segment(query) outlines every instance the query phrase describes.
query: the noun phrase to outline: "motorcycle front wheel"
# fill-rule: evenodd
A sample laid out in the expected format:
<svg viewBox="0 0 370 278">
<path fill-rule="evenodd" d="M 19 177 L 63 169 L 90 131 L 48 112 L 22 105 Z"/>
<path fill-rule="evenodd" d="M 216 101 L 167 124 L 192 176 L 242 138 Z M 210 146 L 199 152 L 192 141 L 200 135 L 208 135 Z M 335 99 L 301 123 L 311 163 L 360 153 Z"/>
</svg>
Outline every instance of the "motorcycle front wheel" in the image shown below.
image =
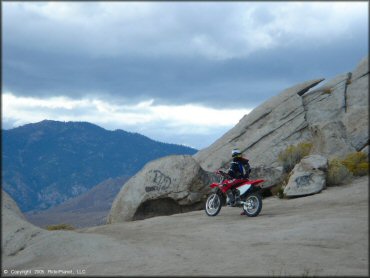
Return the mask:
<svg viewBox="0 0 370 278">
<path fill-rule="evenodd" d="M 262 209 L 262 197 L 257 193 L 253 193 L 249 195 L 248 195 L 246 199 L 244 206 L 243 204 L 243 209 L 246 215 L 250 217 L 254 217 L 258 215 Z"/>
<path fill-rule="evenodd" d="M 222 205 L 221 199 L 218 193 L 213 193 L 209 195 L 206 201 L 205 207 L 205 211 L 208 216 L 215 216 L 220 212 Z"/>
</svg>

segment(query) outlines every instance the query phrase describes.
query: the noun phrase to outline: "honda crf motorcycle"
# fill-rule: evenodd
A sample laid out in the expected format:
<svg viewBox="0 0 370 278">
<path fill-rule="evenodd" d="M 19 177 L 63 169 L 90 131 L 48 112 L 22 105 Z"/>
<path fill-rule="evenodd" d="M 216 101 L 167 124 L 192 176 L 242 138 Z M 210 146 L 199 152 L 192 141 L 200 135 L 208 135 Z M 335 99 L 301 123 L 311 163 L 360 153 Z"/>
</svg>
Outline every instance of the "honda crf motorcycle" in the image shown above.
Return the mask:
<svg viewBox="0 0 370 278">
<path fill-rule="evenodd" d="M 247 216 L 254 217 L 258 215 L 262 208 L 262 200 L 261 193 L 262 191 L 261 184 L 265 181 L 261 179 L 256 180 L 242 179 L 233 179 L 226 173 L 221 170 L 219 170 L 215 173 L 221 177 L 219 183 L 213 183 L 209 186 L 213 189 L 206 201 L 205 207 L 205 211 L 208 216 L 216 216 L 220 211 L 222 206 L 226 204 L 232 207 L 242 207 Z"/>
</svg>

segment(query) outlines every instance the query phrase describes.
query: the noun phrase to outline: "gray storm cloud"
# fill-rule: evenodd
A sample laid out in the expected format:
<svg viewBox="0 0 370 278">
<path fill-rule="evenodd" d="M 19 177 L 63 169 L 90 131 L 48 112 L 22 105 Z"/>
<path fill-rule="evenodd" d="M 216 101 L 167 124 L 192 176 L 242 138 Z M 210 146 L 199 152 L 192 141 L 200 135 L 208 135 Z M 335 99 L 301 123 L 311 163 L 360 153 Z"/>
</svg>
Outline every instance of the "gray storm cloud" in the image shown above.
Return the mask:
<svg viewBox="0 0 370 278">
<path fill-rule="evenodd" d="M 357 17 L 339 18 L 344 12 L 323 3 L 289 3 L 214 3 L 210 2 L 196 3 L 181 2 L 177 3 L 124 2 L 102 3 L 89 3 L 56 2 L 52 3 L 4 3 L 3 53 L 4 88 L 16 94 L 44 96 L 57 95 L 81 96 L 88 95 L 100 95 L 112 98 L 144 99 L 149 97 L 164 103 L 186 103 L 193 102 L 212 105 L 244 105 L 254 106 L 280 90 L 306 79 L 331 76 L 349 68 L 367 53 L 367 14 L 354 8 L 350 9 Z"/>
<path fill-rule="evenodd" d="M 55 96 L 78 100 L 89 99 L 99 99 L 117 105 L 132 105 L 151 100 L 154 106 L 163 105 L 172 106 L 189 104 L 218 109 L 251 109 L 286 88 L 307 80 L 324 77 L 329 78 L 355 67 L 359 60 L 368 54 L 368 3 L 363 2 L 146 2 L 6 2 L 2 5 L 3 91 L 17 97 L 32 97 L 39 100 L 51 98 Z M 93 115 L 95 111 L 78 107 L 68 113 L 88 119 L 88 114 Z M 140 129 L 156 133 L 158 123 L 148 123 Z M 64 111 L 38 111 L 32 112 L 56 117 Z M 5 123 L 11 127 L 16 121 L 23 122 L 28 118 L 25 113 L 25 119 L 10 119 L 5 115 Z M 213 127 L 214 135 L 221 134 L 224 129 Z M 120 127 L 118 123 L 110 123 L 110 127 Z M 184 138 L 194 136 L 183 133 Z"/>
</svg>

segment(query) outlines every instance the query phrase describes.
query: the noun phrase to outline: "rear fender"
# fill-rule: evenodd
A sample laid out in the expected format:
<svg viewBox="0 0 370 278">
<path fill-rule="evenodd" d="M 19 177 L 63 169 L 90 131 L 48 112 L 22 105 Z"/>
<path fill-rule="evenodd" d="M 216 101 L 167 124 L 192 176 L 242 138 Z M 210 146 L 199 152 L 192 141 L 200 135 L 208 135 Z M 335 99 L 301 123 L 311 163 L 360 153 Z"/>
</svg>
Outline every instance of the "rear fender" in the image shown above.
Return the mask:
<svg viewBox="0 0 370 278">
<path fill-rule="evenodd" d="M 239 190 L 240 194 L 239 194 L 240 196 L 244 194 L 250 189 L 252 185 L 250 184 L 245 184 L 240 186 L 236 189 Z"/>
<path fill-rule="evenodd" d="M 249 191 L 250 192 L 257 191 L 261 190 L 260 184 L 265 181 L 261 179 L 259 180 L 249 180 L 245 183 L 237 188 L 239 190 L 240 194 L 240 196 L 244 194 Z"/>
<path fill-rule="evenodd" d="M 250 185 L 251 184 L 255 186 L 265 181 L 266 180 L 259 179 L 258 180 L 254 180 L 250 181 Z"/>
</svg>

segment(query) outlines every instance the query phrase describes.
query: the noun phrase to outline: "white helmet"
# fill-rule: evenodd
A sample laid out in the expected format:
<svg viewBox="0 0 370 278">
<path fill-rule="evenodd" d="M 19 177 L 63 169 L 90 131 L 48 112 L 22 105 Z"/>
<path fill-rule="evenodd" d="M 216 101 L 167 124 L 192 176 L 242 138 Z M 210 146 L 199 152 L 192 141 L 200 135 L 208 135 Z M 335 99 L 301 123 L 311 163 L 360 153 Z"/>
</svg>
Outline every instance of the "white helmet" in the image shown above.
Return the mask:
<svg viewBox="0 0 370 278">
<path fill-rule="evenodd" d="M 232 152 L 232 157 L 240 157 L 242 154 L 240 150 L 238 149 L 233 149 Z"/>
</svg>

